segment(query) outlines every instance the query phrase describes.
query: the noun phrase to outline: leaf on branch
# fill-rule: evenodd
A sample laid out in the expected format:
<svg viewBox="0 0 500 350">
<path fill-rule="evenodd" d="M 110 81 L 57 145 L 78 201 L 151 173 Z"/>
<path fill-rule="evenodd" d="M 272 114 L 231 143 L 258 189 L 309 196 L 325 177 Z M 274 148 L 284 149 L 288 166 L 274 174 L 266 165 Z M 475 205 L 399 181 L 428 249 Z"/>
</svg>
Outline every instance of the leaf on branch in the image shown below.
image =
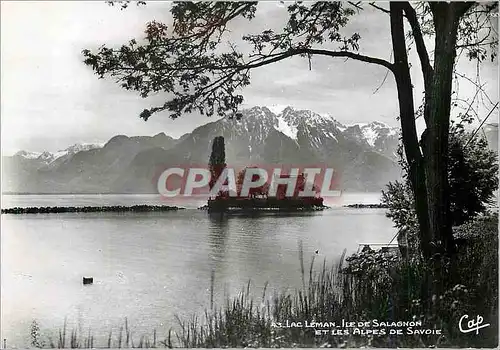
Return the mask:
<svg viewBox="0 0 500 350">
<path fill-rule="evenodd" d="M 344 57 L 381 65 L 392 70 L 392 65 L 387 61 L 358 54 L 360 37 L 358 33 L 343 35 L 341 31 L 356 12 L 350 5 L 357 7 L 359 3 L 326 2 L 306 3 L 297 2 L 287 6 L 288 20 L 281 31 L 265 30 L 260 33 L 243 35 L 242 39 L 251 45 L 253 51 L 245 54 L 239 51 L 234 43 L 225 46 L 224 36 L 228 31 L 228 23 L 236 18 L 254 19 L 257 2 L 175 2 L 170 9 L 174 22 L 169 26 L 156 20 L 147 23 L 143 38 L 130 40 L 127 44 L 114 48 L 103 46 L 96 50 L 83 50 L 84 63 L 93 69 L 98 78 L 111 77 L 124 89 L 136 91 L 144 98 L 156 93 L 165 93 L 172 97 L 162 105 L 145 110 L 139 116 L 146 121 L 155 113 L 168 110 L 171 118 L 176 118 L 185 113 L 196 111 L 208 116 L 216 114 L 222 116 L 235 114 L 243 101 L 243 97 L 239 92 L 250 84 L 250 70 L 295 56 L 310 58 L 314 55 L 326 55 L 332 57 Z M 316 49 L 312 46 L 329 42 L 338 44 L 338 51 Z M 125 1 L 116 3 L 128 6 L 129 2 Z"/>
</svg>

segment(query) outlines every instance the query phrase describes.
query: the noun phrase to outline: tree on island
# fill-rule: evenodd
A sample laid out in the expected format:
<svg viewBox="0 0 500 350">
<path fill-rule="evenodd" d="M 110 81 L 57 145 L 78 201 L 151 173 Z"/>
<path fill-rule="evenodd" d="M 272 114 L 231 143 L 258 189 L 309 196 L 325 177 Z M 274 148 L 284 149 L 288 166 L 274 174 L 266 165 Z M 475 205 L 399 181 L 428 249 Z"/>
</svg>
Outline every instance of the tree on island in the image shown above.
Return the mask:
<svg viewBox="0 0 500 350">
<path fill-rule="evenodd" d="M 427 2 L 416 4 L 405 2 L 390 2 L 388 8 L 374 3 L 332 2 L 294 3 L 286 6 L 288 20 L 281 31 L 265 30 L 260 33 L 244 35 L 242 39 L 253 48 L 250 53 L 239 52 L 235 44 L 224 45 L 229 22 L 237 18 L 251 20 L 255 17 L 257 2 L 178 2 L 171 5 L 172 27 L 154 20 L 146 25 L 144 41 L 133 40 L 117 49 L 102 47 L 96 52 L 84 50 L 85 61 L 99 77 L 110 76 L 116 78 L 123 88 L 137 91 L 143 98 L 158 92 L 167 92 L 171 97 L 164 104 L 143 111 L 140 116 L 146 121 L 154 113 L 167 110 L 173 119 L 193 111 L 208 115 L 235 115 L 244 97 L 237 91 L 250 84 L 251 70 L 296 56 L 308 59 L 314 56 L 351 59 L 386 68 L 394 76 L 397 88 L 402 139 L 419 230 L 419 239 L 424 257 L 433 263 L 433 276 L 429 282 L 433 288 L 444 282 L 441 259 L 454 253 L 453 235 L 451 227 L 448 172 L 448 151 L 453 72 L 458 50 L 467 53 L 470 59 L 482 61 L 489 55 L 495 59 L 498 37 L 490 35 L 491 19 L 487 16 L 498 9 L 498 3 L 456 2 Z M 357 33 L 346 36 L 340 31 L 348 24 L 350 18 L 363 10 L 363 6 L 375 7 L 390 22 L 393 62 L 359 53 L 361 36 Z M 411 40 L 418 54 L 425 91 L 422 113 L 426 126 L 420 141 L 415 124 L 416 112 L 408 53 Z M 425 34 L 434 37 L 434 46 L 430 56 L 424 38 Z M 407 37 L 404 28 L 405 22 L 412 29 Z"/>
<path fill-rule="evenodd" d="M 300 193 L 306 189 L 307 179 L 303 173 L 297 175 L 294 189 L 290 197 L 287 194 L 288 185 L 279 184 L 276 189 L 275 197 L 279 199 L 296 198 L 301 198 L 306 202 L 316 198 L 316 194 L 319 194 L 319 188 L 314 184 L 309 184 L 308 189 L 315 193 L 315 195 L 306 197 L 304 196 L 300 196 Z M 268 198 L 272 180 L 270 177 L 263 185 L 249 189 L 248 197 L 252 198 L 259 197 Z M 255 166 L 250 166 L 243 169 L 239 172 L 236 180 L 237 192 L 240 197 L 247 169 L 259 168 Z M 251 181 L 256 183 L 259 179 L 259 175 L 253 173 Z M 279 178 L 288 178 L 291 176 L 287 174 L 281 174 Z"/>
<path fill-rule="evenodd" d="M 267 198 L 269 190 L 269 183 L 267 182 L 260 186 L 249 188 L 248 197 L 252 198 L 261 197 Z M 257 168 L 257 166 L 250 166 L 241 170 L 238 174 L 236 181 L 237 192 L 239 197 L 242 197 L 241 193 L 247 169 Z M 251 181 L 255 182 L 259 180 L 259 174 L 253 174 Z"/>
<path fill-rule="evenodd" d="M 315 193 L 314 196 L 305 198 L 314 198 L 320 194 L 320 191 L 318 187 L 314 182 L 312 183 L 308 183 L 307 178 L 304 174 L 305 173 L 300 173 L 297 178 L 296 190 L 296 194 L 294 195 L 298 195 L 301 192 L 306 190 L 306 186 L 307 186 L 307 190 L 309 190 Z"/>
<path fill-rule="evenodd" d="M 211 190 L 215 183 L 226 167 L 225 152 L 225 142 L 223 136 L 218 136 L 213 139 L 212 145 L 212 149 L 209 160 L 209 169 L 211 177 L 209 183 L 209 189 Z"/>
<path fill-rule="evenodd" d="M 288 189 L 286 185 L 278 185 L 276 192 L 276 197 L 280 199 L 293 198 L 301 198 L 305 201 L 314 201 L 316 195 L 320 192 L 318 188 L 315 183 L 308 184 L 306 176 L 302 173 L 297 175 L 295 185 L 294 191 L 291 195 L 287 195 Z M 302 196 L 301 193 L 306 190 L 306 184 L 307 186 L 307 190 L 316 193 L 312 196 Z M 283 174 L 278 177 L 283 178 L 289 178 L 291 175 Z"/>
</svg>

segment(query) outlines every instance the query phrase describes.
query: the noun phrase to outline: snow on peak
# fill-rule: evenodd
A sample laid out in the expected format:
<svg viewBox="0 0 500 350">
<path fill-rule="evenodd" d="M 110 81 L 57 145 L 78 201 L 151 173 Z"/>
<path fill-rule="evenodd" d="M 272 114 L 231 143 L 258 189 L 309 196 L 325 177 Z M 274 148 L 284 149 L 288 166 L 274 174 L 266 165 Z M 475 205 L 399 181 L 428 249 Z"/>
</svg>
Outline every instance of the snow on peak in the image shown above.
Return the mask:
<svg viewBox="0 0 500 350">
<path fill-rule="evenodd" d="M 54 158 L 54 160 L 67 155 L 69 154 L 72 155 L 77 153 L 81 151 L 86 151 L 98 148 L 102 148 L 105 144 L 87 143 L 77 143 L 63 150 L 58 151 L 53 154 Z"/>
<path fill-rule="evenodd" d="M 374 147 L 376 142 L 379 137 L 384 136 L 393 136 L 398 134 L 398 129 L 390 126 L 382 122 L 375 121 L 368 123 L 357 123 L 349 125 L 348 128 L 352 128 L 357 129 L 356 133 L 359 133 L 362 138 L 371 146 Z"/>
<path fill-rule="evenodd" d="M 40 152 L 33 152 L 21 150 L 13 155 L 16 156 L 21 157 L 27 159 L 37 159 L 43 154 Z"/>
<path fill-rule="evenodd" d="M 311 127 L 319 128 L 326 133 L 334 127 L 342 132 L 346 127 L 337 121 L 331 116 L 328 114 L 320 114 L 307 110 L 299 110 L 290 106 L 284 107 L 281 105 L 273 105 L 270 107 L 255 107 L 251 109 L 243 111 L 243 114 L 252 117 L 258 117 L 265 116 L 266 120 L 271 122 L 274 129 L 284 134 L 292 139 L 297 140 L 299 129 L 303 132 L 307 132 L 306 130 Z"/>
<path fill-rule="evenodd" d="M 86 151 L 98 148 L 101 148 L 105 145 L 102 143 L 78 143 L 71 146 L 66 149 L 69 153 L 70 152 L 76 153 L 82 151 Z M 156 135 L 157 136 L 160 134 Z"/>
<path fill-rule="evenodd" d="M 395 127 L 392 127 L 382 122 L 376 121 L 366 124 L 365 128 L 370 128 L 381 133 L 383 133 L 389 136 L 397 135 L 399 131 L 398 132 L 399 129 Z"/>
<path fill-rule="evenodd" d="M 276 115 L 278 115 L 288 106 L 276 104 L 274 104 L 270 106 L 266 106 L 270 111 Z"/>
<path fill-rule="evenodd" d="M 38 158 L 40 160 L 48 162 L 52 160 L 54 157 L 54 155 L 52 153 L 45 151 L 43 152 L 42 152 Z"/>
<path fill-rule="evenodd" d="M 290 106 L 284 107 L 281 105 L 273 105 L 269 107 L 264 107 L 258 106 L 247 109 L 241 111 L 242 118 L 236 121 L 238 128 L 242 128 L 243 131 L 257 130 L 261 133 L 267 134 L 269 130 L 274 129 L 282 133 L 297 142 L 299 134 L 310 135 L 318 133 L 323 134 L 331 139 L 337 139 L 337 136 L 346 132 L 360 141 L 374 147 L 380 138 L 396 135 L 398 130 L 382 122 L 376 121 L 368 123 L 359 123 L 351 125 L 345 125 L 339 122 L 327 113 L 320 114 L 309 110 L 296 109 Z M 233 118 L 226 118 L 225 121 L 230 122 Z"/>
<path fill-rule="evenodd" d="M 266 107 L 255 106 L 251 108 L 246 109 L 242 109 L 238 114 L 240 114 L 242 118 L 238 118 L 238 116 L 229 115 L 221 119 L 225 122 L 233 122 L 234 120 L 239 121 L 245 122 L 245 119 L 249 119 L 254 121 L 264 119 L 266 120 L 275 117 L 275 114 L 271 110 Z"/>
<path fill-rule="evenodd" d="M 378 137 L 378 133 L 375 129 L 368 127 L 364 126 L 366 127 L 361 128 L 363 136 L 369 145 L 373 147 L 375 146 L 375 143 Z"/>
<path fill-rule="evenodd" d="M 351 124 L 347 124 L 346 127 L 349 128 L 358 128 L 360 129 L 368 125 L 368 123 L 355 123 Z"/>
<path fill-rule="evenodd" d="M 289 123 L 282 118 L 278 117 L 278 124 L 279 125 L 275 126 L 275 129 L 281 132 L 292 139 L 296 140 L 298 131 L 297 126 L 293 125 L 294 124 Z"/>
<path fill-rule="evenodd" d="M 298 110 L 291 107 L 287 107 L 278 115 L 281 116 L 287 120 L 292 120 L 296 123 L 312 124 L 333 125 L 342 131 L 347 128 L 328 113 L 324 113 L 320 114 L 309 110 Z"/>
<path fill-rule="evenodd" d="M 63 156 L 76 154 L 81 151 L 85 151 L 97 148 L 102 148 L 104 144 L 86 143 L 82 143 L 78 144 L 75 144 L 71 146 L 64 150 L 60 150 L 56 152 L 52 153 L 47 151 L 41 152 L 33 152 L 22 150 L 16 153 L 14 156 L 22 157 L 26 159 L 34 160 L 35 159 L 48 163 L 50 163 L 59 158 Z"/>
<path fill-rule="evenodd" d="M 382 122 L 376 121 L 374 121 L 366 125 L 369 126 L 376 128 L 388 128 L 390 127 L 386 124 Z"/>
<path fill-rule="evenodd" d="M 327 120 L 329 120 L 333 122 L 336 128 L 340 130 L 342 132 L 346 130 L 347 128 L 348 127 L 338 121 L 331 115 L 329 113 L 325 113 L 321 115 Z"/>
<path fill-rule="evenodd" d="M 286 107 L 280 114 L 285 120 L 292 121 L 296 123 L 301 121 L 308 122 L 317 122 L 321 121 L 330 120 L 330 117 L 326 117 L 316 113 L 309 110 L 297 110 L 291 107 Z"/>
</svg>

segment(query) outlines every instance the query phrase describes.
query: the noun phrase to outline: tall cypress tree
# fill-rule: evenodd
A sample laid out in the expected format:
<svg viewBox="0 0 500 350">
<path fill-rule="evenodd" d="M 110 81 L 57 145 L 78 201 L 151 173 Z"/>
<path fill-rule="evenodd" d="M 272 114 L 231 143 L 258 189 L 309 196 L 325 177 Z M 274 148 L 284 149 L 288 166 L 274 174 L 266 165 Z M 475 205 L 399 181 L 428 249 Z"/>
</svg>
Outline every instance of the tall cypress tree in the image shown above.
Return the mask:
<svg viewBox="0 0 500 350">
<path fill-rule="evenodd" d="M 212 146 L 212 150 L 209 161 L 209 168 L 211 175 L 210 184 L 210 189 L 212 189 L 217 179 L 220 175 L 226 166 L 225 159 L 225 144 L 223 136 L 218 136 L 213 139 Z"/>
</svg>

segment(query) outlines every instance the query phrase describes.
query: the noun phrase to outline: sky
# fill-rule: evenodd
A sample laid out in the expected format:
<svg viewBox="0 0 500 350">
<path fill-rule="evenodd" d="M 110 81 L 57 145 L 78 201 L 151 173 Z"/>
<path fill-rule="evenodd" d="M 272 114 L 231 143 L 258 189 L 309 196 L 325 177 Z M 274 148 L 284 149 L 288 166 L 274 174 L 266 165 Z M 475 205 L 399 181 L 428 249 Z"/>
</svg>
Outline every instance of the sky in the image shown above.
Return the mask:
<svg viewBox="0 0 500 350">
<path fill-rule="evenodd" d="M 1 1 L 1 109 L 2 155 L 10 155 L 20 150 L 55 152 L 76 143 L 103 143 L 116 135 L 154 135 L 161 132 L 176 138 L 214 119 L 192 114 L 171 121 L 166 113 L 156 114 L 146 122 L 137 116 L 143 109 L 163 103 L 168 96 L 160 94 L 143 100 L 136 92 L 123 90 L 111 79 L 97 79 L 90 67 L 84 66 L 81 51 L 86 48 L 95 49 L 104 44 L 117 47 L 133 38 L 142 38 L 146 22 L 154 20 L 170 23 L 169 2 L 148 2 L 146 6 L 131 6 L 125 10 L 110 6 L 103 1 Z M 246 106 L 268 106 L 276 110 L 289 106 L 329 114 L 342 123 L 347 124 L 381 121 L 393 126 L 398 126 L 397 94 L 393 77 L 382 67 L 354 61 L 335 58 L 313 57 L 310 68 L 307 59 L 295 58 L 251 71 L 251 85 L 242 91 Z M 368 7 L 363 13 L 355 16 L 345 29 L 345 33 L 360 32 L 360 53 L 392 60 L 388 15 Z M 241 19 L 231 25 L 227 40 L 236 41 L 246 32 L 280 27 L 286 17 L 286 9 L 278 2 L 259 3 L 257 17 L 250 22 Z M 481 65 L 481 82 L 493 102 L 498 101 L 498 70 L 496 62 Z M 421 100 L 422 82 L 418 61 L 413 50 L 410 54 L 416 103 Z M 474 78 L 477 66 L 465 60 L 460 60 L 457 70 Z M 464 99 L 471 98 L 475 92 L 473 85 L 462 79 L 459 88 L 460 96 Z M 484 118 L 489 110 L 487 104 L 477 103 L 478 118 Z M 494 113 L 487 122 L 498 122 L 498 114 Z"/>
</svg>

